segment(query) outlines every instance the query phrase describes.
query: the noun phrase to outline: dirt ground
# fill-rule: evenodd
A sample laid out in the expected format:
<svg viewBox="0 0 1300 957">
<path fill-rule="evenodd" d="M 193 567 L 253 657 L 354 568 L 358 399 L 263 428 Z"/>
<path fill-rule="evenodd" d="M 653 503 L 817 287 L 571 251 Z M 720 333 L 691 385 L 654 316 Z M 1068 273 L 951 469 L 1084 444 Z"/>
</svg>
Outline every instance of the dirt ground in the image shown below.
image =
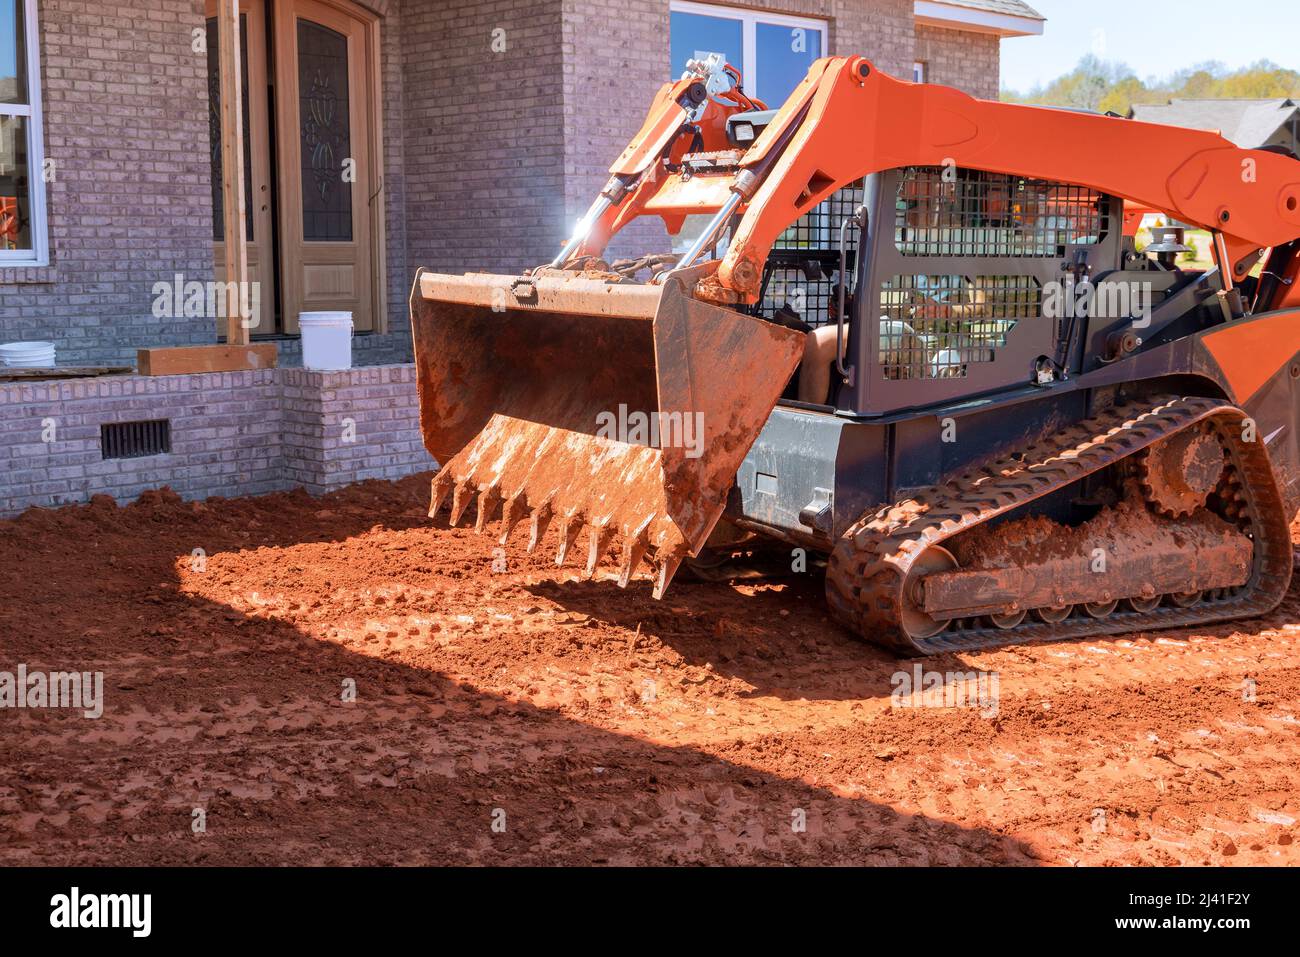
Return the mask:
<svg viewBox="0 0 1300 957">
<path fill-rule="evenodd" d="M 0 864 L 544 864 L 557 863 L 1044 864 L 1293 864 L 1300 860 L 1300 585 L 1271 617 L 1217 628 L 1024 647 L 926 660 L 926 671 L 996 673 L 997 707 L 891 707 L 892 676 L 914 666 L 853 640 L 826 618 L 819 575 L 737 585 L 677 581 L 661 603 L 642 579 L 623 592 L 611 580 L 613 561 L 590 583 L 552 565 L 554 544 L 531 559 L 518 539 L 500 553 L 492 539 L 425 518 L 427 475 L 395 484 L 368 483 L 317 500 L 300 494 L 185 504 L 164 491 L 123 509 L 106 500 L 0 522 L 0 671 L 103 671 L 106 703 L 98 720 L 67 710 L 0 709 Z"/>
</svg>

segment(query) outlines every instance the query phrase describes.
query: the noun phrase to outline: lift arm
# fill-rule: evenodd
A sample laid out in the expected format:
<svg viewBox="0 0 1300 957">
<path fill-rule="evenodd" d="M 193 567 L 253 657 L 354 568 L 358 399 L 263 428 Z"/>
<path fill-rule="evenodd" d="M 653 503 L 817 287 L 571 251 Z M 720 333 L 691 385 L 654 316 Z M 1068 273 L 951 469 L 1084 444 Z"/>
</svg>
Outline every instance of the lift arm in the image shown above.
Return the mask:
<svg viewBox="0 0 1300 957">
<path fill-rule="evenodd" d="M 1145 123 L 1101 115 L 980 100 L 950 88 L 899 81 L 879 71 L 863 57 L 819 59 L 743 159 L 740 168 L 758 173 L 758 185 L 715 278 L 740 301 L 753 302 L 758 290 L 764 261 L 774 241 L 787 226 L 836 190 L 874 172 L 906 166 L 954 166 L 1076 184 L 1118 196 L 1219 234 L 1235 279 L 1243 277 L 1253 263 L 1253 253 L 1300 238 L 1300 162 L 1270 151 L 1240 149 L 1216 133 Z"/>
</svg>

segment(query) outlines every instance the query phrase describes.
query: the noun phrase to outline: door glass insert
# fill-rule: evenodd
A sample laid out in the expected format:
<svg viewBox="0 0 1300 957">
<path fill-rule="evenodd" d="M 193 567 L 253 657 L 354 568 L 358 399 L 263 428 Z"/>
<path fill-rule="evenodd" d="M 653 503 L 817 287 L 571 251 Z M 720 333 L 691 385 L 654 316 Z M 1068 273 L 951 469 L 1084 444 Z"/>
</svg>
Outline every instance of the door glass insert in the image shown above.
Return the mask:
<svg viewBox="0 0 1300 957">
<path fill-rule="evenodd" d="M 213 238 L 216 243 L 224 241 L 223 167 L 222 150 L 221 93 L 217 18 L 213 17 L 206 21 L 209 95 L 209 119 L 211 158 L 211 179 L 213 222 Z M 247 16 L 241 13 L 240 22 L 242 123 L 244 148 L 243 159 L 246 203 L 246 237 L 249 242 L 255 241 L 253 212 L 252 161 L 253 146 L 251 136 L 248 72 Z"/>
<path fill-rule="evenodd" d="M 345 161 L 352 158 L 349 115 L 349 70 L 347 37 L 311 21 L 298 19 L 297 27 L 303 210 L 303 240 L 310 242 L 350 242 L 353 238 L 351 181 L 346 178 Z"/>
</svg>

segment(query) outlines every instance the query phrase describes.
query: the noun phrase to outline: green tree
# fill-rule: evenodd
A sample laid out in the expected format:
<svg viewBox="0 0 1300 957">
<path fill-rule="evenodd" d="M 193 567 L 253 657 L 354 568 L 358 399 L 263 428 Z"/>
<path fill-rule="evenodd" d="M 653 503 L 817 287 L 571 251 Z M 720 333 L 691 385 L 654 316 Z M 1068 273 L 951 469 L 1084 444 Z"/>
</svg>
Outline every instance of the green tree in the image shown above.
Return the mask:
<svg viewBox="0 0 1300 957">
<path fill-rule="evenodd" d="M 1143 81 L 1126 65 L 1089 55 L 1082 58 L 1074 69 L 1046 85 L 1025 93 L 1008 89 L 1001 91 L 1003 101 L 1108 111 L 1126 115 L 1135 103 L 1164 103 L 1171 99 L 1270 98 L 1294 97 L 1300 100 L 1300 72 L 1283 68 L 1265 60 L 1232 72 L 1218 62 L 1197 64 L 1164 80 L 1154 78 Z"/>
</svg>

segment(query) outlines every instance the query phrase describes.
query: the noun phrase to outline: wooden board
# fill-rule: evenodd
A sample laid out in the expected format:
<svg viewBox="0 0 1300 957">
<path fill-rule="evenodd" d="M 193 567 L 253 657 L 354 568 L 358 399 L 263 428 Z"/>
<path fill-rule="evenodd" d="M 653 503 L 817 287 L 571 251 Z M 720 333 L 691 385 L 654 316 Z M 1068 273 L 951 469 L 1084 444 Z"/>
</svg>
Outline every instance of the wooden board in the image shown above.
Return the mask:
<svg viewBox="0 0 1300 957">
<path fill-rule="evenodd" d="M 251 179 L 243 185 L 252 229 L 246 229 L 248 296 L 243 301 L 253 304 L 253 290 L 257 290 L 255 323 L 246 331 L 251 335 L 266 335 L 276 332 L 274 258 L 271 253 L 272 217 L 270 197 L 272 180 L 267 96 L 250 95 L 249 91 L 266 91 L 268 66 L 265 0 L 239 0 L 241 41 L 241 56 L 247 52 L 241 70 L 247 85 L 240 104 L 247 97 L 247 113 L 243 122 L 248 135 L 241 147 Z M 213 245 L 216 278 L 224 282 L 228 276 L 224 231 Z M 217 316 L 216 337 L 238 345 L 251 341 L 240 332 L 233 340 L 229 335 L 229 315 Z M 218 0 L 205 0 L 205 16 L 211 21 L 217 17 Z M 220 39 L 218 45 L 209 49 L 209 70 L 214 62 L 220 67 Z M 225 200 L 223 179 L 222 211 Z M 214 102 L 222 102 L 219 94 Z"/>
<path fill-rule="evenodd" d="M 152 376 L 240 371 L 276 367 L 278 358 L 277 348 L 274 343 L 245 345 L 214 345 L 141 349 L 138 354 L 139 375 Z"/>
<path fill-rule="evenodd" d="M 134 366 L 87 366 L 83 367 L 69 366 L 55 367 L 27 368 L 18 368 L 0 367 L 0 381 L 22 381 L 90 377 L 131 374 L 135 372 Z"/>
<path fill-rule="evenodd" d="M 224 278 L 229 287 L 241 290 L 240 296 L 227 296 L 228 314 L 224 319 L 226 339 L 233 345 L 249 344 L 250 331 L 243 324 L 238 308 L 249 279 L 245 218 L 247 200 L 243 158 L 246 145 L 243 139 L 242 79 L 239 0 L 219 0 L 217 11 L 219 47 L 219 75 L 221 108 L 222 193 L 224 220 Z M 209 371 L 232 371 L 228 369 L 215 369 Z"/>
</svg>

